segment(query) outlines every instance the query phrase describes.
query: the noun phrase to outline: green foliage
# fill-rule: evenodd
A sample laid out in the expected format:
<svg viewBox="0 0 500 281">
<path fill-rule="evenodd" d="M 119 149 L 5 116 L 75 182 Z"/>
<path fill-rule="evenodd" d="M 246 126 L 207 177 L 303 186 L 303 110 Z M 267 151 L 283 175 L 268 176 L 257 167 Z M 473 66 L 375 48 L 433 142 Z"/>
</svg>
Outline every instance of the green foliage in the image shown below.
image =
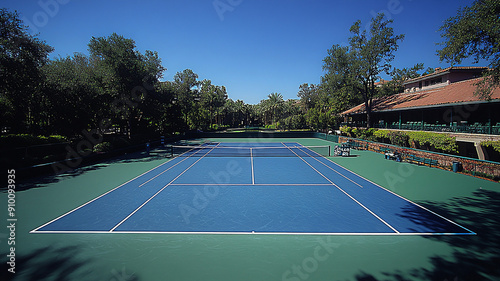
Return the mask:
<svg viewBox="0 0 500 281">
<path fill-rule="evenodd" d="M 399 146 L 405 147 L 409 147 L 409 137 L 406 133 L 397 131 L 392 131 L 386 134 L 392 144 Z"/>
<path fill-rule="evenodd" d="M 40 69 L 48 60 L 48 56 L 54 49 L 35 36 L 29 35 L 27 26 L 24 25 L 17 12 L 11 12 L 4 8 L 0 8 L 0 82 L 0 127 L 10 127 L 12 131 L 17 133 L 26 132 L 36 134 L 40 133 L 38 120 L 43 116 L 44 106 L 44 98 L 43 94 L 40 90 L 39 86 L 43 79 Z"/>
<path fill-rule="evenodd" d="M 483 59 L 490 61 L 490 66 L 491 70 L 484 74 L 491 76 L 477 85 L 478 87 L 476 94 L 482 98 L 487 100 L 491 98 L 492 90 L 500 86 L 500 40 L 498 40 L 500 27 L 500 1 L 496 0 L 476 0 L 472 5 L 461 9 L 457 13 L 457 15 L 446 20 L 442 27 L 438 30 L 442 32 L 441 36 L 446 40 L 440 44 L 444 47 L 438 51 L 441 60 L 445 60 L 453 64 L 459 64 L 466 58 L 473 57 L 476 63 Z"/>
<path fill-rule="evenodd" d="M 8 135 L 0 136 L 0 146 L 7 148 L 23 147 L 28 146 L 45 144 L 56 143 L 63 143 L 68 141 L 66 137 L 58 135 L 44 136 L 36 136 L 29 134 L 10 134 Z"/>
<path fill-rule="evenodd" d="M 113 149 L 113 145 L 109 142 L 103 142 L 95 145 L 93 149 L 93 152 L 97 153 L 108 152 L 112 150 Z"/>
<path fill-rule="evenodd" d="M 500 141 L 484 141 L 480 143 L 481 146 L 486 147 L 492 147 L 495 151 L 500 152 Z"/>
<path fill-rule="evenodd" d="M 353 137 L 352 132 L 353 128 L 348 126 L 341 126 L 340 129 L 341 133 L 344 135 L 351 137 Z"/>
<path fill-rule="evenodd" d="M 378 140 L 382 140 L 382 141 L 386 139 L 389 139 L 389 137 L 388 135 L 390 131 L 386 130 L 376 130 L 373 134 L 376 139 Z"/>
<path fill-rule="evenodd" d="M 347 126 L 343 126 L 339 128 L 343 135 L 346 135 L 350 137 L 367 140 L 373 141 L 377 141 L 375 134 L 378 130 L 374 128 L 354 128 Z"/>
<path fill-rule="evenodd" d="M 451 137 L 445 134 L 430 132 L 423 132 L 419 131 L 411 132 L 407 132 L 384 130 L 379 130 L 372 128 L 368 129 L 358 128 L 353 128 L 346 126 L 344 126 L 339 129 L 343 134 L 351 137 L 373 141 L 384 142 L 388 140 L 391 144 L 404 147 L 410 147 L 410 143 L 414 143 L 423 149 L 429 150 L 429 149 L 433 148 L 439 151 L 450 153 L 458 153 L 458 146 L 454 137 Z M 500 142 L 497 142 L 498 148 L 500 151 Z"/>
<path fill-rule="evenodd" d="M 283 125 L 282 123 L 280 129 L 291 130 L 303 129 L 307 127 L 305 118 L 303 114 L 295 114 L 297 115 L 293 115 L 286 117 L 288 118 L 283 119 Z"/>
<path fill-rule="evenodd" d="M 451 137 L 445 134 L 436 133 L 430 132 L 407 132 L 410 142 L 414 142 L 421 147 L 426 147 L 424 146 L 432 147 L 436 149 L 444 152 L 453 153 L 458 153 L 458 146 L 456 142 L 456 137 Z"/>
<path fill-rule="evenodd" d="M 387 82 L 383 84 L 381 88 L 378 89 L 377 96 L 387 96 L 401 93 L 405 90 L 403 84 L 406 80 L 419 77 L 421 75 L 417 72 L 424 69 L 424 63 L 418 63 L 411 68 L 404 68 L 400 69 L 396 68 L 391 72 L 392 80 Z"/>
<path fill-rule="evenodd" d="M 339 45 L 335 45 L 328 51 L 328 55 L 324 60 L 323 70 L 327 72 L 323 80 L 330 87 L 341 88 L 346 87 L 367 105 L 366 109 L 368 126 L 370 127 L 371 123 L 371 103 L 377 92 L 377 90 L 374 84 L 382 72 L 389 74 L 392 68 L 391 63 L 395 56 L 394 53 L 398 48 L 398 42 L 404 39 L 404 35 L 395 35 L 392 27 L 390 27 L 392 20 L 385 20 L 384 14 L 380 13 L 376 17 L 372 18 L 370 26 L 365 30 L 359 20 L 351 26 L 350 31 L 353 35 L 349 40 L 349 47 L 344 47 Z"/>
<path fill-rule="evenodd" d="M 358 138 L 368 140 L 374 141 L 376 140 L 376 136 L 375 138 L 374 133 L 378 130 L 374 128 L 369 128 L 367 129 L 362 129 L 358 130 L 357 134 Z"/>
</svg>

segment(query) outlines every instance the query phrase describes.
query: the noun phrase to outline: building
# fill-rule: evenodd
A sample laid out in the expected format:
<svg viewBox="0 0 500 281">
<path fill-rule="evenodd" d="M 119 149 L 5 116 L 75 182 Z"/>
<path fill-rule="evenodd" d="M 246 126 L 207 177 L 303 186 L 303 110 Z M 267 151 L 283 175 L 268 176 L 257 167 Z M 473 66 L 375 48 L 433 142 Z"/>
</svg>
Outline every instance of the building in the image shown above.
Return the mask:
<svg viewBox="0 0 500 281">
<path fill-rule="evenodd" d="M 427 125 L 454 126 L 467 125 L 488 125 L 493 126 L 500 122 L 500 88 L 495 89 L 492 95 L 491 100 L 487 101 L 475 96 L 476 84 L 480 81 L 482 72 L 488 68 L 482 67 L 451 67 L 444 69 L 438 69 L 433 73 L 404 82 L 405 92 L 395 95 L 382 97 L 374 100 L 372 108 L 372 116 L 375 126 L 383 127 L 404 126 L 409 124 L 414 125 L 415 122 L 422 126 Z M 366 112 L 364 103 L 361 104 L 341 113 L 344 118 L 345 122 L 360 126 L 366 123 Z M 500 134 L 497 130 L 489 133 Z"/>
<path fill-rule="evenodd" d="M 443 69 L 438 69 L 433 73 L 409 80 L 404 83 L 405 91 L 399 94 L 374 99 L 372 107 L 372 118 L 374 127 L 404 130 L 421 130 L 442 132 L 493 135 L 500 135 L 500 88 L 494 89 L 490 100 L 484 100 L 475 95 L 477 84 L 482 79 L 482 73 L 488 68 L 484 67 L 451 67 Z M 366 112 L 364 103 L 341 113 L 346 124 L 353 126 L 366 126 Z M 473 142 L 477 144 L 481 138 L 475 138 Z"/>
</svg>

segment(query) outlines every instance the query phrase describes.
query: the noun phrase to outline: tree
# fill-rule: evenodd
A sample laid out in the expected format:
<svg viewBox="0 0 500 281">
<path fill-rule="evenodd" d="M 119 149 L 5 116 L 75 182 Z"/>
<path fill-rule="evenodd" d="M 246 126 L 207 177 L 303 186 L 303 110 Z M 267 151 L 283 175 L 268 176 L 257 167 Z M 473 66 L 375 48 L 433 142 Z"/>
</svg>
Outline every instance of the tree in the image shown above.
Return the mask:
<svg viewBox="0 0 500 281">
<path fill-rule="evenodd" d="M 200 99 L 202 107 L 208 109 L 210 116 L 209 124 L 213 124 L 218 123 L 217 118 L 221 110 L 224 105 L 227 98 L 227 94 L 225 86 L 218 86 L 212 85 L 210 80 L 206 79 L 200 83 Z"/>
<path fill-rule="evenodd" d="M 98 127 L 101 120 L 110 117 L 108 107 L 103 105 L 110 105 L 112 101 L 106 89 L 110 89 L 109 81 L 113 80 L 113 74 L 98 68 L 90 58 L 82 54 L 75 54 L 71 57 L 59 58 L 51 61 L 42 68 L 45 77 L 45 81 L 43 91 L 47 93 L 44 105 L 45 109 L 45 113 L 42 120 L 47 124 L 45 130 L 54 133 L 70 136 L 81 134 L 82 130 Z"/>
<path fill-rule="evenodd" d="M 300 101 L 301 105 L 305 112 L 309 109 L 314 107 L 315 105 L 317 94 L 317 85 L 313 84 L 309 85 L 307 82 L 299 86 L 299 91 L 297 95 L 300 99 Z"/>
<path fill-rule="evenodd" d="M 375 83 L 379 78 L 379 74 L 384 73 L 389 74 L 392 68 L 391 63 L 395 56 L 394 53 L 398 48 L 398 42 L 404 39 L 404 35 L 395 35 L 392 27 L 388 26 L 394 21 L 390 20 L 384 20 L 384 14 L 380 13 L 374 18 L 372 18 L 369 30 L 361 30 L 361 21 L 354 22 L 349 31 L 354 35 L 349 38 L 349 47 L 343 47 L 335 44 L 328 52 L 329 55 L 324 59 L 324 64 L 323 69 L 327 72 L 325 80 L 330 80 L 330 83 L 338 84 L 339 88 L 349 86 L 355 95 L 359 95 L 362 99 L 365 105 L 367 121 L 367 126 L 371 128 L 371 115 L 373 100 L 377 92 L 375 87 Z"/>
<path fill-rule="evenodd" d="M 183 118 L 188 129 L 195 129 L 196 125 L 193 119 L 196 118 L 196 112 L 199 110 L 196 108 L 197 102 L 201 99 L 199 98 L 197 88 L 201 83 L 197 80 L 199 76 L 190 69 L 186 69 L 181 72 L 178 72 L 175 74 L 173 83 L 175 87 L 176 95 L 176 100 L 180 107 Z"/>
<path fill-rule="evenodd" d="M 437 51 L 441 61 L 445 60 L 450 63 L 455 64 L 460 64 L 462 60 L 472 56 L 477 64 L 482 59 L 489 61 L 491 70 L 486 71 L 484 80 L 478 84 L 476 94 L 482 98 L 487 100 L 491 98 L 491 94 L 494 89 L 500 86 L 500 0 L 477 0 L 469 7 L 459 9 L 457 15 L 446 20 L 439 30 L 445 41 L 441 43 L 442 49 Z"/>
<path fill-rule="evenodd" d="M 272 93 L 268 95 L 268 99 L 267 108 L 270 111 L 272 123 L 276 123 L 279 118 L 279 116 L 283 107 L 284 101 L 283 97 L 281 93 Z"/>
<path fill-rule="evenodd" d="M 53 48 L 38 38 L 29 34 L 27 28 L 19 17 L 18 12 L 11 12 L 3 8 L 0 11 L 0 108 L 3 108 L 0 114 L 0 127 L 10 127 L 13 132 L 23 132 L 40 133 L 39 127 L 37 122 L 43 109 L 43 98 L 40 88 L 43 78 L 41 71 L 41 67 L 48 62 L 48 56 L 53 50 Z"/>
<path fill-rule="evenodd" d="M 391 73 L 392 77 L 392 80 L 382 85 L 379 91 L 378 96 L 384 96 L 397 94 L 403 92 L 404 88 L 403 84 L 406 80 L 416 78 L 421 75 L 417 72 L 424 68 L 424 63 L 419 63 L 411 68 L 405 68 L 399 69 L 395 68 Z"/>
<path fill-rule="evenodd" d="M 155 92 L 159 84 L 158 78 L 161 78 L 165 69 L 162 65 L 157 53 L 152 51 L 147 51 L 143 54 L 136 50 L 135 41 L 114 33 L 107 37 L 92 37 L 89 44 L 90 59 L 95 62 L 96 67 L 112 72 L 113 78 L 109 88 L 113 89 L 109 92 L 113 100 L 109 107 L 113 110 L 110 113 L 114 119 L 127 129 L 127 135 L 131 139 L 133 129 L 142 130 L 147 127 L 147 119 L 143 119 L 148 91 Z"/>
</svg>

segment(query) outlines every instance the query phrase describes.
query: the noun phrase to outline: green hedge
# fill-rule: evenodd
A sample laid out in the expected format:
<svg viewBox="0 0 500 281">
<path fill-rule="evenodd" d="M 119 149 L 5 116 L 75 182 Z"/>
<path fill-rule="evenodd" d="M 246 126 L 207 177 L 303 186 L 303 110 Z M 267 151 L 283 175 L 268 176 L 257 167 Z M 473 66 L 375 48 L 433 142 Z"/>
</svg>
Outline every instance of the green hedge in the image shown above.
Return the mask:
<svg viewBox="0 0 500 281">
<path fill-rule="evenodd" d="M 409 141 L 417 144 L 421 147 L 433 147 L 438 150 L 445 152 L 449 152 L 458 153 L 458 146 L 456 142 L 456 138 L 448 135 L 444 134 L 429 132 L 407 132 L 409 137 Z"/>
<path fill-rule="evenodd" d="M 63 143 L 69 141 L 66 137 L 58 135 L 42 136 L 36 136 L 28 134 L 10 134 L 8 135 L 0 136 L 0 146 L 3 148 L 12 148 L 29 146 L 46 144 L 55 143 Z"/>
<path fill-rule="evenodd" d="M 481 146 L 486 147 L 492 147 L 495 151 L 500 152 L 500 141 L 484 141 L 480 143 Z"/>
<path fill-rule="evenodd" d="M 93 148 L 93 152 L 98 152 L 96 153 L 103 152 L 108 152 L 114 149 L 113 145 L 109 142 L 103 142 L 96 144 Z"/>
<path fill-rule="evenodd" d="M 372 128 L 368 129 L 358 128 L 353 128 L 345 126 L 340 128 L 341 132 L 345 135 L 351 137 L 373 141 L 382 142 L 404 147 L 411 147 L 413 143 L 423 149 L 429 150 L 433 148 L 439 151 L 450 153 L 458 153 L 458 146 L 455 138 L 447 135 L 438 133 L 417 131 L 407 132 L 399 131 L 379 130 Z M 500 150 L 500 141 L 498 147 Z"/>
</svg>

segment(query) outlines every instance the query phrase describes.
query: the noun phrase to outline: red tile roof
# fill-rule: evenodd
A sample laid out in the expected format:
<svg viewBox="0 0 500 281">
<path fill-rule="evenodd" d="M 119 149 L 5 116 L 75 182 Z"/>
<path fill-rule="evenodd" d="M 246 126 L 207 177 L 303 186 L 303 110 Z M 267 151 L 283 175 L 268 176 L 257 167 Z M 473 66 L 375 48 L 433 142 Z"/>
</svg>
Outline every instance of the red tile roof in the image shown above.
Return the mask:
<svg viewBox="0 0 500 281">
<path fill-rule="evenodd" d="M 401 110 L 420 107 L 473 102 L 483 101 L 478 97 L 473 94 L 477 88 L 476 83 L 484 78 L 478 78 L 454 83 L 440 88 L 410 93 L 403 93 L 395 95 L 383 97 L 373 100 L 372 112 L 394 110 Z M 341 115 L 345 115 L 356 114 L 365 112 L 365 108 L 364 103 L 359 105 L 341 113 Z M 496 87 L 493 91 L 491 99 L 500 101 L 500 87 Z"/>
<path fill-rule="evenodd" d="M 452 66 L 454 67 L 450 67 L 442 69 L 436 69 L 435 72 L 418 77 L 406 80 L 403 84 L 407 84 L 412 83 L 416 81 L 422 80 L 429 77 L 433 76 L 437 76 L 444 73 L 451 71 L 468 70 L 481 70 L 483 71 L 488 69 L 488 67 L 474 67 L 464 66 L 466 67 L 460 66 Z"/>
</svg>

